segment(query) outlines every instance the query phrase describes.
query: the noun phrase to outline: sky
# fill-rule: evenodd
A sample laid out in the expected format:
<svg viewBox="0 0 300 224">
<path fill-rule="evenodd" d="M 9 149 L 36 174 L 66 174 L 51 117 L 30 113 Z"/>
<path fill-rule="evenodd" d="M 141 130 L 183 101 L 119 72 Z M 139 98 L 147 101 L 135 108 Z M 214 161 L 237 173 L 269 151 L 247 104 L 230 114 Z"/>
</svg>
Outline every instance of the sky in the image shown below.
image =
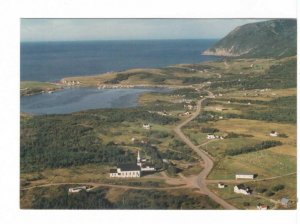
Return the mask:
<svg viewBox="0 0 300 224">
<path fill-rule="evenodd" d="M 236 27 L 245 24 L 254 22 L 263 21 L 263 19 L 21 19 L 21 42 L 34 41 L 73 41 L 96 40 L 134 40 L 157 39 L 218 39 L 223 37 Z"/>
</svg>

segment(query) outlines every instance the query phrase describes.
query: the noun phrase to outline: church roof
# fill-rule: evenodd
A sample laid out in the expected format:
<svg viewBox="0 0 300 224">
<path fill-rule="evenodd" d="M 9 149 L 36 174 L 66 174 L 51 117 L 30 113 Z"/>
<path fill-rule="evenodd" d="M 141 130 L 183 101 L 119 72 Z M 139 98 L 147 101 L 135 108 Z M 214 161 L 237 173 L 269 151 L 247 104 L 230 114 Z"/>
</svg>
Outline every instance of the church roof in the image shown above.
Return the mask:
<svg viewBox="0 0 300 224">
<path fill-rule="evenodd" d="M 135 164 L 121 164 L 117 166 L 119 167 L 118 168 L 122 169 L 120 170 L 123 171 L 140 171 L 140 167 Z"/>
<path fill-rule="evenodd" d="M 110 173 L 117 173 L 117 169 L 110 169 Z"/>
<path fill-rule="evenodd" d="M 149 163 L 145 162 L 147 163 L 143 163 L 142 166 L 143 168 L 149 166 L 150 167 L 154 167 L 154 165 L 153 164 L 148 162 Z"/>
</svg>

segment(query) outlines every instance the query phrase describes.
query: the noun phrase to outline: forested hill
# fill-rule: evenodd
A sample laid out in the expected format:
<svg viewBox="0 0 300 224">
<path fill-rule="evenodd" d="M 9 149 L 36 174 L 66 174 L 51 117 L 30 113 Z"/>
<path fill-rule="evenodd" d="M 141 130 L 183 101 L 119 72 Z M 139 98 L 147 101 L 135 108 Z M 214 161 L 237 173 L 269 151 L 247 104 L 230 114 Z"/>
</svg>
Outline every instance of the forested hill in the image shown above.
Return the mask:
<svg viewBox="0 0 300 224">
<path fill-rule="evenodd" d="M 281 57 L 292 56 L 296 55 L 297 51 L 296 42 L 297 44 L 297 21 L 294 19 L 279 19 L 277 20 L 271 20 L 267 21 L 248 24 L 241 26 L 237 27 L 226 36 L 218 42 L 211 48 L 203 52 L 204 55 L 231 56 L 240 57 Z"/>
</svg>

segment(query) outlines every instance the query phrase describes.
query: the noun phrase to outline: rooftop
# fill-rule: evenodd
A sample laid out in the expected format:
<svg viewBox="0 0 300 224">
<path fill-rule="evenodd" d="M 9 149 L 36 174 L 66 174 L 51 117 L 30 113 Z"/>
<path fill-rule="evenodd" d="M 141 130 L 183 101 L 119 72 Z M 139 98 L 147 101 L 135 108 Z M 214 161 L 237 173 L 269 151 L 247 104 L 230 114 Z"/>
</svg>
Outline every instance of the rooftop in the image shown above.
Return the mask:
<svg viewBox="0 0 300 224">
<path fill-rule="evenodd" d="M 119 168 L 123 171 L 135 171 L 140 170 L 140 167 L 135 164 L 121 164 L 117 166 L 119 167 L 117 168 Z"/>
<path fill-rule="evenodd" d="M 248 187 L 243 184 L 239 184 L 238 186 L 237 184 L 238 189 L 249 190 L 249 187 Z"/>
<path fill-rule="evenodd" d="M 281 201 L 281 203 L 286 204 L 290 201 L 289 200 L 288 198 L 282 198 Z"/>
<path fill-rule="evenodd" d="M 117 173 L 117 169 L 110 169 L 110 173 Z"/>
<path fill-rule="evenodd" d="M 255 175 L 252 173 L 236 173 L 236 175 Z"/>
</svg>

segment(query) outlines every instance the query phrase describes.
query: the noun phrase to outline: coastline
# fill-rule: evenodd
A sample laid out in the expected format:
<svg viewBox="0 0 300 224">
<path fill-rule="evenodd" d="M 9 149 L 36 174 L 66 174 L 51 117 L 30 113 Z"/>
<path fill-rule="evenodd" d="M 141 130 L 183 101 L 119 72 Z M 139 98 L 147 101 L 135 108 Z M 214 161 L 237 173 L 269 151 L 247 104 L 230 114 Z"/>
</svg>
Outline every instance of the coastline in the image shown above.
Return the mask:
<svg viewBox="0 0 300 224">
<path fill-rule="evenodd" d="M 31 82 L 35 83 L 34 87 L 29 86 L 29 87 L 21 89 L 21 96 L 30 96 L 39 94 L 50 93 L 67 88 L 78 88 L 91 87 L 101 89 L 120 89 L 143 88 L 166 88 L 170 89 L 187 88 L 192 88 L 195 83 L 187 83 L 179 82 L 177 75 L 181 78 L 185 78 L 194 77 L 199 74 L 207 72 L 206 69 L 196 70 L 191 67 L 204 67 L 212 61 L 206 61 L 196 64 L 178 64 L 160 68 L 136 68 L 123 71 L 106 73 L 95 75 L 86 75 L 71 77 L 66 77 L 56 82 L 23 81 L 21 81 L 21 87 L 23 83 Z M 140 76 L 138 75 L 150 76 L 137 79 L 131 78 L 134 76 Z M 175 70 L 172 74 L 166 72 L 168 69 Z M 159 77 L 160 78 L 164 81 L 160 82 Z M 166 80 L 170 78 L 172 79 L 170 81 Z M 52 88 L 48 86 L 52 84 Z M 156 81 L 155 78 L 158 78 Z"/>
</svg>

